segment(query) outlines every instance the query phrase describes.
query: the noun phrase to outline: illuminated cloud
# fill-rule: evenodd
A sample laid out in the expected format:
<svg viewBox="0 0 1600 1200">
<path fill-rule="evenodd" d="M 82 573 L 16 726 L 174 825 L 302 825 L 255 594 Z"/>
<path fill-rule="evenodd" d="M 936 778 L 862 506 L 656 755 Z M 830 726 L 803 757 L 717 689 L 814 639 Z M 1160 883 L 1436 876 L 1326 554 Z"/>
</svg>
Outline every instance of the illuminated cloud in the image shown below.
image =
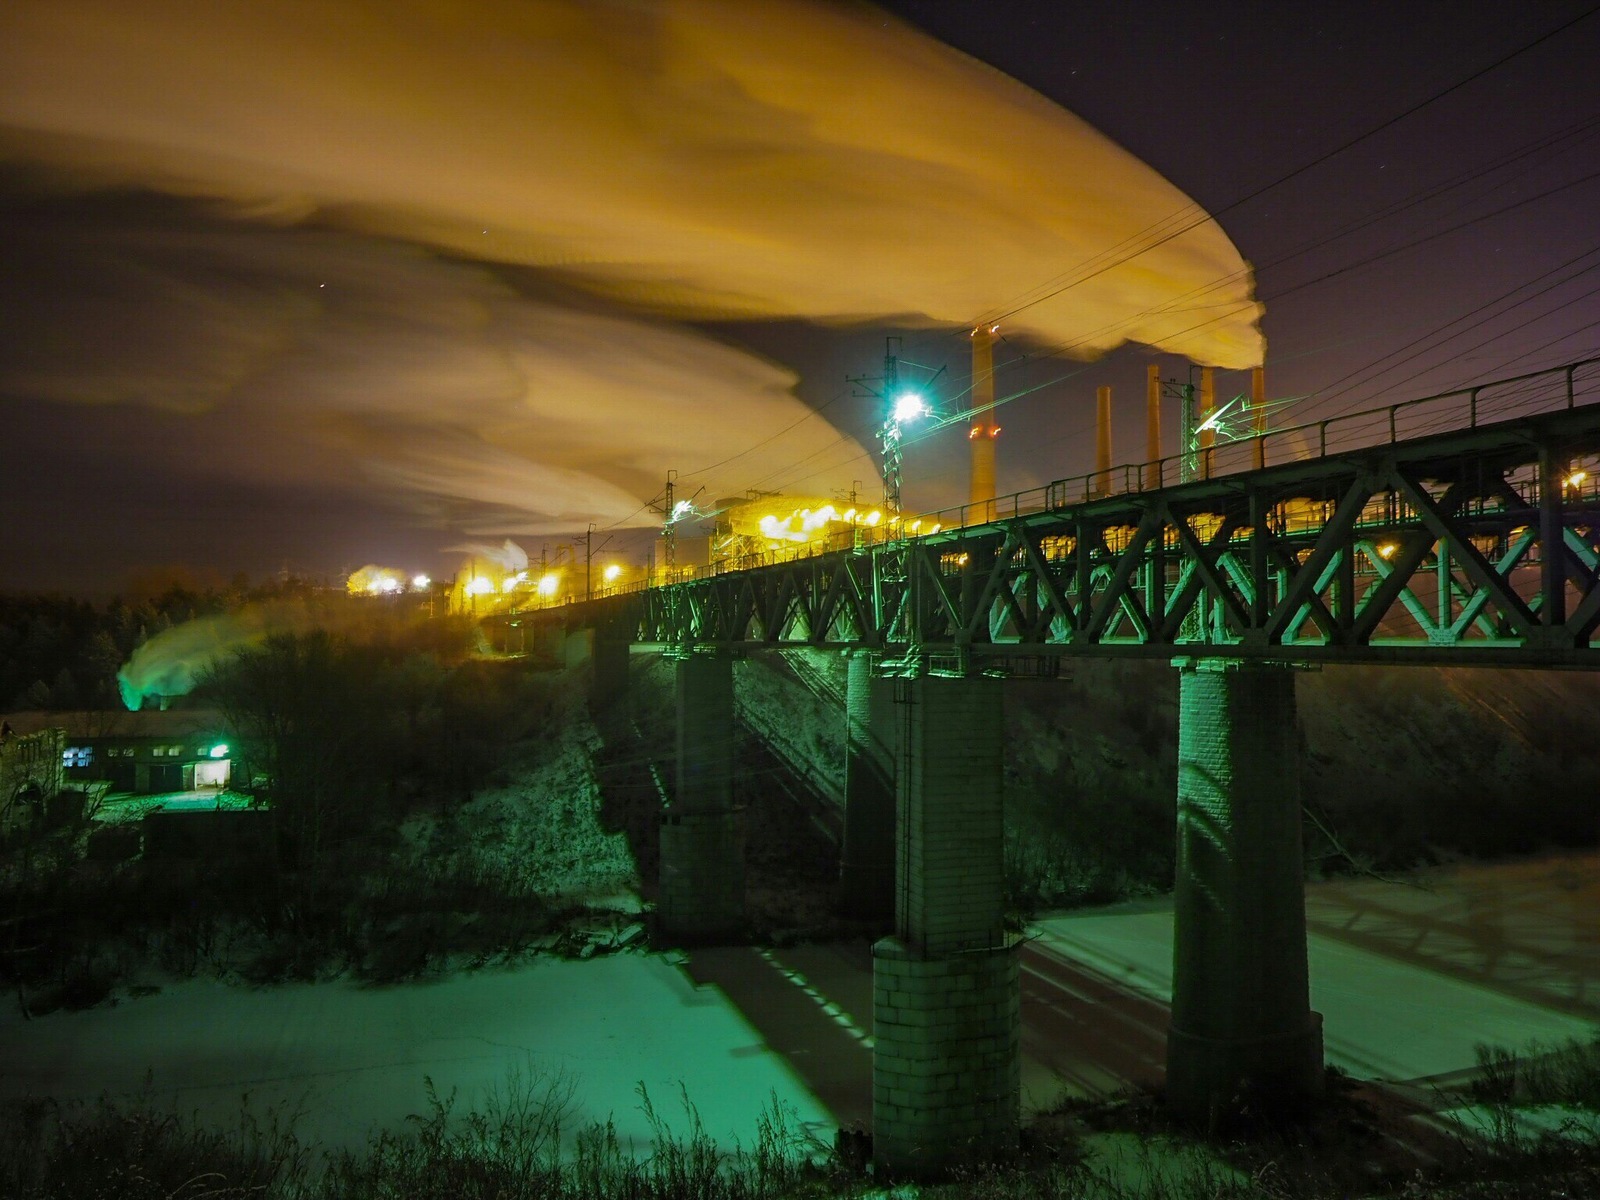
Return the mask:
<svg viewBox="0 0 1600 1200">
<path fill-rule="evenodd" d="M 825 476 L 870 471 L 863 453 L 793 397 L 794 374 L 691 329 L 526 295 L 485 268 L 379 238 L 302 228 L 274 229 L 197 214 L 191 204 L 119 205 L 107 199 L 64 215 L 53 208 L 23 211 L 4 225 L 0 250 L 22 269 L 0 275 L 0 307 L 15 316 L 0 331 L 0 394 L 65 402 L 138 404 L 205 418 L 206 442 L 190 456 L 233 478 L 310 484 L 338 477 L 384 489 L 426 523 L 494 536 L 569 530 L 590 521 L 643 525 L 656 520 L 642 504 L 660 489 L 667 467 L 690 469 L 740 454 L 761 437 L 793 424 L 791 433 L 730 463 L 730 486 L 812 455 Z"/>
<path fill-rule="evenodd" d="M 445 551 L 463 553 L 494 564 L 504 573 L 516 573 L 527 569 L 530 563 L 527 554 L 519 545 L 507 538 L 501 545 L 497 546 L 480 543 L 469 543 L 448 547 Z"/>
<path fill-rule="evenodd" d="M 632 303 L 698 316 L 750 314 L 836 319 L 899 314 L 964 325 L 1080 277 L 1192 221 L 1196 227 L 1009 319 L 1010 327 L 1091 354 L 1133 339 L 1225 368 L 1256 364 L 1263 354 L 1248 272 L 1221 228 L 1152 170 L 1037 93 L 868 7 L 801 0 L 349 0 L 316 6 L 283 0 L 12 0 L 0 20 L 0 117 L 32 153 L 80 169 L 231 199 L 268 218 L 287 220 L 312 212 L 353 227 L 440 245 L 467 256 L 553 268 Z M 1220 281 L 1198 319 L 1190 293 Z"/>
<path fill-rule="evenodd" d="M 205 418 L 214 444 L 235 447 L 228 475 L 291 481 L 351 476 L 401 499 L 421 522 L 485 538 L 654 520 L 645 507 L 669 467 L 690 472 L 788 430 L 704 482 L 714 494 L 781 473 L 786 486 L 821 492 L 873 474 L 867 455 L 794 399 L 792 372 L 668 320 L 766 317 L 964 326 L 1037 299 L 1005 320 L 1007 329 L 1088 357 L 1131 339 L 1227 368 L 1258 363 L 1263 353 L 1249 271 L 1221 229 L 1150 169 L 1029 89 L 866 6 L 783 0 L 351 0 L 313 5 L 283 0 L 13 0 L 0 8 L 0 161 L 50 194 L 33 202 L 13 191 L 3 305 L 19 317 L 0 333 L 0 392 L 12 398 L 139 405 Z"/>
</svg>

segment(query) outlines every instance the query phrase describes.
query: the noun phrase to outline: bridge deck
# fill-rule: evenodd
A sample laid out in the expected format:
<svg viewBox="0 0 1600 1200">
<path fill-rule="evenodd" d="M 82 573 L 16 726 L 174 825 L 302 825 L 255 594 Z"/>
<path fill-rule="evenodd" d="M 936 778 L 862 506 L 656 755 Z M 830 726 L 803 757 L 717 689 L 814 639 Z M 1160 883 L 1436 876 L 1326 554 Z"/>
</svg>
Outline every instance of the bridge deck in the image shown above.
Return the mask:
<svg viewBox="0 0 1600 1200">
<path fill-rule="evenodd" d="M 1330 421 L 1298 430 L 1326 453 L 1167 487 L 1145 487 L 1162 463 L 1125 469 L 1124 478 L 1136 489 L 1098 497 L 1084 480 L 1069 480 L 995 502 L 996 513 L 959 510 L 938 533 L 708 576 L 568 607 L 570 617 L 637 642 L 677 647 L 865 647 L 925 668 L 969 670 L 993 666 L 1048 674 L 1059 657 L 1082 655 L 1192 656 L 1291 661 L 1401 662 L 1592 668 L 1600 665 L 1600 469 L 1600 403 L 1576 404 L 1575 365 L 1552 373 L 1567 405 L 1486 423 L 1488 385 L 1457 394 L 1471 427 L 1344 449 L 1328 449 Z M 1401 404 L 1380 412 L 1390 435 L 1405 431 L 1412 410 Z"/>
</svg>

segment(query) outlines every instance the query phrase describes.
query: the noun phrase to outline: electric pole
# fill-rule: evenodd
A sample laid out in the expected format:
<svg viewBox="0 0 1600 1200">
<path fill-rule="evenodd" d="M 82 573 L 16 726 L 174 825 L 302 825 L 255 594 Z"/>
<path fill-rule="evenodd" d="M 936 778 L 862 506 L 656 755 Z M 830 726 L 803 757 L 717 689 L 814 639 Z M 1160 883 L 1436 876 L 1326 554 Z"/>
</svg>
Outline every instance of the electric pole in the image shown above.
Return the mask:
<svg viewBox="0 0 1600 1200">
<path fill-rule="evenodd" d="M 649 504 L 651 510 L 663 516 L 662 536 L 664 581 L 669 584 L 673 581 L 675 562 L 676 470 L 668 470 L 664 492 Z"/>
<path fill-rule="evenodd" d="M 883 374 L 877 377 L 847 377 L 847 382 L 863 389 L 853 394 L 874 397 L 884 403 L 884 414 L 879 433 L 883 480 L 883 508 L 886 522 L 892 522 L 901 511 L 901 493 L 904 423 L 927 414 L 929 410 L 920 397 L 901 390 L 899 349 L 902 339 L 897 336 L 887 337 Z M 932 374 L 935 381 L 943 371 L 942 367 Z"/>
<path fill-rule="evenodd" d="M 592 539 L 597 527 L 595 523 L 590 522 L 584 535 L 585 547 L 585 596 L 586 600 L 592 599 L 592 561 L 594 549 Z M 600 547 L 602 551 L 611 539 L 609 536 L 602 541 Z"/>
<path fill-rule="evenodd" d="M 1198 448 L 1196 402 L 1196 388 L 1193 378 L 1195 367 L 1190 365 L 1188 382 L 1180 384 L 1174 379 L 1161 381 L 1162 395 L 1176 398 L 1179 402 L 1179 483 L 1188 483 L 1198 476 Z"/>
<path fill-rule="evenodd" d="M 675 581 L 676 569 L 676 525 L 679 521 L 695 515 L 693 502 L 705 488 L 699 488 L 686 500 L 678 500 L 677 495 L 677 471 L 668 470 L 663 493 L 649 503 L 648 507 L 663 517 L 662 533 L 664 582 L 669 584 Z"/>
</svg>

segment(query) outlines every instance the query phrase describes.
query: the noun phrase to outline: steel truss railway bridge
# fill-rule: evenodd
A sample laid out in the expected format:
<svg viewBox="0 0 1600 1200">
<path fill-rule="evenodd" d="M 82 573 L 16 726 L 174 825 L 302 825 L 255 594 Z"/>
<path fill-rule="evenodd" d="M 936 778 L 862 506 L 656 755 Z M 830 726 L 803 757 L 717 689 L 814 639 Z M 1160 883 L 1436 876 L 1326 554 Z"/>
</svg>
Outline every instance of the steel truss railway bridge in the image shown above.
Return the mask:
<svg viewBox="0 0 1600 1200">
<path fill-rule="evenodd" d="M 561 615 L 594 631 L 595 686 L 602 694 L 622 687 L 630 644 L 662 648 L 677 657 L 678 789 L 662 823 L 660 925 L 671 935 L 712 939 L 736 931 L 744 913 L 739 814 L 732 803 L 732 657 L 762 650 L 811 647 L 848 651 L 847 778 L 841 897 L 894 930 L 874 947 L 874 1154 L 891 1167 L 924 1167 L 1003 1150 L 1017 1135 L 1020 1061 L 1016 946 L 1001 913 L 1002 676 L 1051 678 L 1070 656 L 1156 656 L 1174 661 L 1180 693 L 1175 953 L 1167 1080 L 1169 1103 L 1196 1122 L 1210 1121 L 1245 1088 L 1314 1097 L 1323 1079 L 1320 1017 L 1309 1008 L 1294 687 L 1296 668 L 1324 662 L 1597 669 L 1600 652 L 1600 359 L 1591 361 L 1280 431 L 1166 461 L 1080 478 L 927 518 L 939 532 L 705 576 L 567 608 Z"/>
</svg>

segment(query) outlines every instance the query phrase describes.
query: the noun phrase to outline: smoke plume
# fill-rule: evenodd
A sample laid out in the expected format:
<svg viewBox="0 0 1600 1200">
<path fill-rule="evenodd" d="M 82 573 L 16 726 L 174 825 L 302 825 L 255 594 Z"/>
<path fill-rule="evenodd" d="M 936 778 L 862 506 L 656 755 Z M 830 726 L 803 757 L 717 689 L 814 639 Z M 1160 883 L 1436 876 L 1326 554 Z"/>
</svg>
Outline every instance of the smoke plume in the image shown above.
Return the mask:
<svg viewBox="0 0 1600 1200">
<path fill-rule="evenodd" d="M 822 491 L 872 468 L 794 398 L 792 372 L 669 321 L 764 317 L 962 326 L 1008 311 L 1007 329 L 1089 358 L 1130 339 L 1226 368 L 1259 363 L 1263 351 L 1249 271 L 1219 226 L 1152 170 L 1038 94 L 869 7 L 804 0 L 350 0 L 313 6 L 287 0 L 13 0 L 0 11 L 0 154 L 72 192 L 115 189 L 74 205 L 53 195 L 20 202 L 16 251 L 30 268 L 4 283 L 24 321 L 3 335 L 0 389 L 17 398 L 147 405 L 225 417 L 262 449 L 243 469 L 320 475 L 348 469 L 411 504 L 420 519 L 486 536 L 635 520 L 668 467 L 715 462 L 795 426 L 726 471 L 717 492 L 806 459 L 822 474 L 790 483 Z M 1184 296 L 1206 288 L 1202 317 Z M 122 202 L 154 192 L 167 204 Z"/>
<path fill-rule="evenodd" d="M 326 624 L 331 613 L 297 602 L 250 605 L 231 613 L 200 617 L 169 628 L 139 645 L 118 673 L 119 690 L 126 707 L 137 712 L 146 699 L 187 695 L 206 670 L 235 652 L 258 645 L 273 633 L 303 632 Z"/>
</svg>

